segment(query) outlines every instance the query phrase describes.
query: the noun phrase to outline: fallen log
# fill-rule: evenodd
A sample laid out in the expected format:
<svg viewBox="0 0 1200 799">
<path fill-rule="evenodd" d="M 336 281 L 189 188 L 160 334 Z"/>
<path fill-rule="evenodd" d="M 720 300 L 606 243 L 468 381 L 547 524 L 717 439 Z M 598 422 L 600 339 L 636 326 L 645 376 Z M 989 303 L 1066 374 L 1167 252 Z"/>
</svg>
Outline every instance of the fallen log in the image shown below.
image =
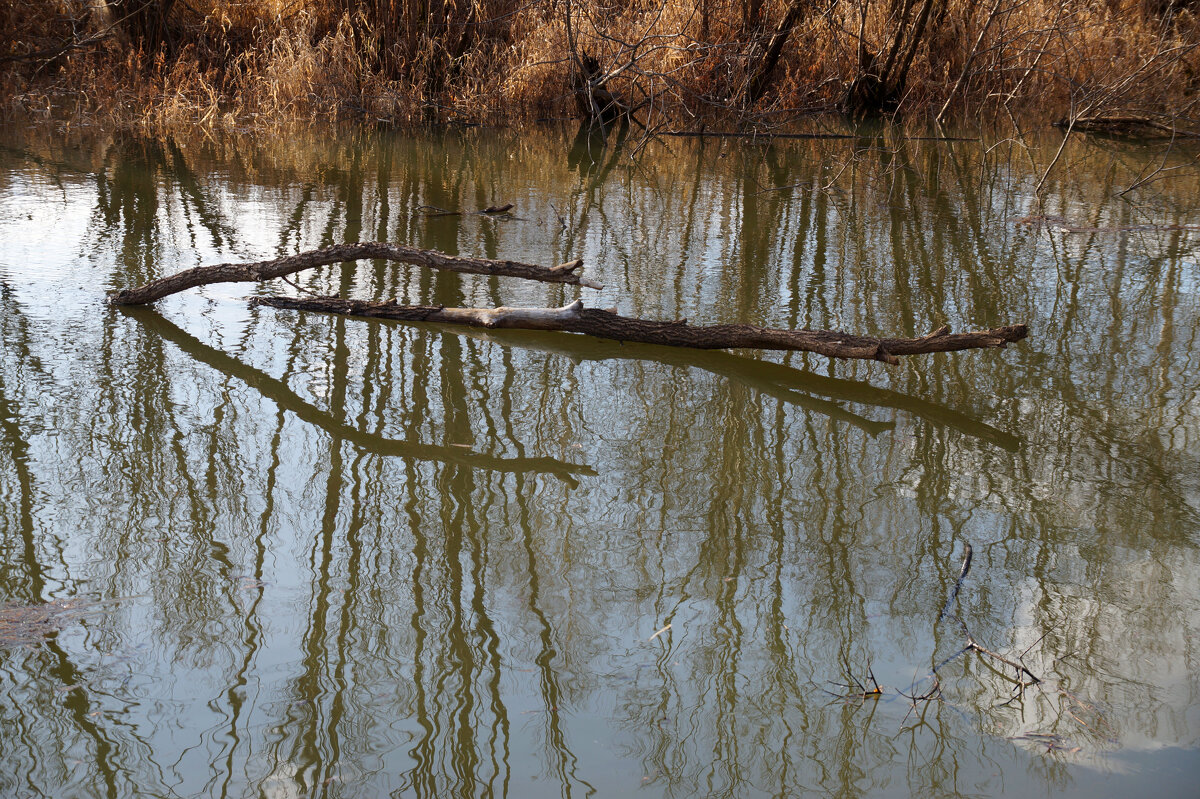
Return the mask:
<svg viewBox="0 0 1200 799">
<path fill-rule="evenodd" d="M 1083 116 L 1063 119 L 1052 123 L 1056 127 L 1092 133 L 1133 136 L 1140 138 L 1200 138 L 1200 130 L 1179 127 L 1179 120 L 1168 117 L 1157 119 L 1148 116 L 1114 115 Z"/>
<path fill-rule="evenodd" d="M 270 260 L 250 263 L 231 263 L 197 267 L 151 281 L 139 287 L 118 291 L 108 297 L 112 305 L 134 305 L 150 303 L 175 293 L 207 284 L 227 282 L 258 282 L 286 276 L 306 269 L 363 259 L 381 259 L 459 273 L 514 277 L 543 282 L 570 284 L 599 289 L 604 287 L 597 282 L 580 276 L 576 271 L 584 264 L 581 259 L 552 267 L 548 267 L 512 261 L 459 257 L 425 249 L 379 242 L 366 242 L 339 245 Z"/>
<path fill-rule="evenodd" d="M 254 298 L 253 304 L 285 309 L 303 310 L 414 322 L 436 322 L 494 329 L 524 329 L 575 332 L 625 342 L 636 342 L 702 349 L 728 349 L 741 348 L 806 351 L 834 358 L 875 360 L 893 364 L 899 363 L 898 356 L 981 348 L 1001 348 L 1026 337 L 1029 329 L 1022 324 L 953 335 L 946 325 L 921 338 L 876 338 L 823 330 L 781 330 L 742 324 L 691 326 L 684 320 L 665 322 L 620 316 L 612 311 L 585 308 L 581 300 L 560 308 L 448 308 L 440 306 L 402 306 L 392 302 L 372 302 L 331 297 L 275 297 Z"/>
</svg>

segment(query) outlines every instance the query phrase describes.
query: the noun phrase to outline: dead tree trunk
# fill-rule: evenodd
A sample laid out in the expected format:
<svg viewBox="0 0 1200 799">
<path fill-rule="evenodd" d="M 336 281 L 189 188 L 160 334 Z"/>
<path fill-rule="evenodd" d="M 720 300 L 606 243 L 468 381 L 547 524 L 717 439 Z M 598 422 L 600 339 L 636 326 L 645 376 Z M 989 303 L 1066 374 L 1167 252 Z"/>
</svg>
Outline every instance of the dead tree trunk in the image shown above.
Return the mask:
<svg viewBox="0 0 1200 799">
<path fill-rule="evenodd" d="M 744 97 L 744 106 L 749 107 L 758 101 L 765 92 L 787 41 L 808 0 L 792 0 L 772 35 L 764 54 L 747 87 Z"/>
<path fill-rule="evenodd" d="M 165 44 L 170 48 L 172 44 L 168 19 L 175 0 L 109 0 L 101 4 L 107 7 L 109 15 L 117 20 L 120 28 L 126 35 L 135 48 L 148 53 L 154 53 Z"/>
<path fill-rule="evenodd" d="M 622 99 L 608 88 L 606 79 L 597 59 L 585 53 L 579 60 L 573 86 L 577 105 L 582 115 L 587 119 L 602 126 L 607 126 L 618 120 L 625 113 L 626 107 Z"/>
<path fill-rule="evenodd" d="M 625 317 L 609 311 L 585 308 L 581 300 L 560 308 L 447 308 L 439 306 L 401 306 L 391 302 L 370 302 L 329 297 L 304 298 L 268 297 L 256 299 L 254 303 L 277 308 L 315 311 L 414 322 L 448 323 L 487 328 L 550 330 L 579 333 L 620 341 L 704 349 L 746 348 L 811 352 L 834 358 L 875 360 L 893 364 L 899 363 L 898 356 L 981 348 L 999 348 L 1027 337 L 1027 325 L 1017 325 L 952 335 L 946 326 L 918 339 L 876 338 L 822 330 L 781 330 L 741 324 L 691 326 L 684 320 L 667 322 Z"/>
<path fill-rule="evenodd" d="M 865 117 L 896 110 L 905 91 L 908 73 L 917 52 L 925 39 L 925 32 L 936 0 L 905 0 L 901 6 L 891 42 L 883 59 L 867 48 L 864 36 L 865 22 L 869 0 L 864 0 L 860 18 L 857 74 L 847 87 L 841 103 L 844 112 L 855 117 Z M 923 2 L 915 19 L 909 22 L 909 16 L 917 1 Z"/>
<path fill-rule="evenodd" d="M 119 291 L 109 296 L 109 303 L 116 305 L 133 305 L 149 303 L 178 292 L 206 284 L 226 282 L 254 282 L 283 277 L 305 269 L 368 258 L 395 261 L 441 270 L 470 274 L 508 276 L 544 282 L 572 284 L 592 288 L 604 288 L 601 284 L 575 274 L 584 263 L 581 259 L 553 267 L 546 267 L 512 261 L 456 257 L 430 250 L 378 242 L 339 245 L 286 257 L 253 263 L 212 265 L 194 268 L 152 281 L 140 287 Z"/>
</svg>

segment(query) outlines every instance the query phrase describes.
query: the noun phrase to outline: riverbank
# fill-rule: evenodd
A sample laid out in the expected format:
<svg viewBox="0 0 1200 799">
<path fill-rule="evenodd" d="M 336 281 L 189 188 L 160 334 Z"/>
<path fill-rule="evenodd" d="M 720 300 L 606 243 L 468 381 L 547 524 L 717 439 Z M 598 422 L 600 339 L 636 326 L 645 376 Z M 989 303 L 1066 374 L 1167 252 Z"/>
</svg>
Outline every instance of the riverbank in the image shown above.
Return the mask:
<svg viewBox="0 0 1200 799">
<path fill-rule="evenodd" d="M 492 123 L 601 114 L 610 96 L 641 128 L 664 131 L 728 124 L 765 129 L 811 114 L 900 115 L 910 119 L 956 121 L 1012 115 L 1038 122 L 1107 126 L 1142 134 L 1187 135 L 1200 130 L 1200 19 L 1191 0 L 999 0 L 991 5 L 949 0 L 806 4 L 792 0 L 622 2 L 612 5 L 501 0 L 425 3 L 412 0 L 248 0 L 234 4 L 220 0 L 58 0 L 44 3 L 14 2 L 0 12 L 0 108 L 5 116 L 156 130 L 192 127 L 262 128 L 284 122 L 365 118 L 397 123 L 426 121 Z"/>
</svg>

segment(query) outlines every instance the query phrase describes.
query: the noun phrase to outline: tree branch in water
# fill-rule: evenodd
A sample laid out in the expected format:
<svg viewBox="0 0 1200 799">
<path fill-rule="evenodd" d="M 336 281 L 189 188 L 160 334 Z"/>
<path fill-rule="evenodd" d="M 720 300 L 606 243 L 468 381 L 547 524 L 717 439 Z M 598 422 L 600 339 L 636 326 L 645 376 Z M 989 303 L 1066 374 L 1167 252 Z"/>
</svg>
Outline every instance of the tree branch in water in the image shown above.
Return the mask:
<svg viewBox="0 0 1200 799">
<path fill-rule="evenodd" d="M 744 348 L 811 352 L 834 358 L 876 360 L 896 365 L 899 356 L 982 348 L 1001 348 L 1026 337 L 1029 329 L 1023 324 L 957 334 L 944 327 L 920 338 L 877 338 L 823 330 L 781 330 L 741 324 L 693 326 L 682 320 L 667 322 L 625 317 L 609 311 L 585 308 L 581 300 L 560 308 L 447 308 L 439 306 L 403 306 L 390 302 L 371 302 L 330 297 L 303 298 L 285 297 L 255 298 L 254 303 L 277 308 L 314 311 L 402 321 L 447 323 L 494 329 L 531 329 L 581 333 L 607 339 L 701 349 L 723 349 Z"/>
<path fill-rule="evenodd" d="M 369 258 L 387 260 L 458 273 L 515 277 L 542 282 L 570 284 L 599 289 L 602 285 L 576 273 L 583 264 L 581 259 L 553 267 L 548 267 L 512 261 L 459 257 L 425 249 L 379 242 L 338 245 L 280 258 L 250 263 L 224 264 L 197 267 L 151 281 L 139 287 L 119 291 L 109 296 L 109 302 L 114 305 L 136 305 L 150 303 L 175 293 L 207 284 L 230 282 L 259 282 L 292 274 L 306 269 Z"/>
</svg>

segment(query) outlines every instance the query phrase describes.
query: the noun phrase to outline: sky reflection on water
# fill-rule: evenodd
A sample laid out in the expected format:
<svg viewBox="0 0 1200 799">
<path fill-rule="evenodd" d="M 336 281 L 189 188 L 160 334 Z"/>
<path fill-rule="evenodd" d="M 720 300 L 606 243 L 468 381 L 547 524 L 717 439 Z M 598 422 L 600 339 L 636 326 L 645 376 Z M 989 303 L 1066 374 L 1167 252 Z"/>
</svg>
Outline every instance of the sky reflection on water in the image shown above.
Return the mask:
<svg viewBox="0 0 1200 799">
<path fill-rule="evenodd" d="M 892 130 L 846 141 L 678 141 L 652 145 L 636 160 L 572 131 L 300 134 L 279 141 L 88 138 L 66 142 L 13 134 L 0 152 L 0 621 L 11 608 L 71 599 L 50 622 L 60 629 L 39 642 L 0 643 L 0 794 L 22 796 L 1188 795 L 1200 768 L 1197 630 L 1200 627 L 1197 233 L 1184 230 L 1063 232 L 1020 223 L 1039 175 L 1015 142 L 991 147 L 903 140 Z M 201 263 L 258 259 L 345 241 L 394 240 L 444 251 L 552 264 L 583 256 L 588 274 L 607 285 L 584 301 L 628 314 L 917 336 L 948 322 L 955 330 L 1028 321 L 1032 338 L 1006 350 L 920 357 L 897 367 L 808 357 L 692 352 L 538 333 L 484 333 L 250 308 L 244 299 L 283 285 L 217 286 L 166 299 L 153 309 L 108 309 L 102 293 Z M 1196 224 L 1196 171 L 1114 196 L 1159 154 L 1151 148 L 1081 141 L 1049 183 L 1045 214 L 1089 227 Z M 445 305 L 559 305 L 580 296 L 577 288 L 434 274 L 378 262 L 296 277 L 305 290 Z M 930 670 L 965 645 L 952 613 L 943 615 L 967 544 L 975 561 L 954 608 L 983 645 L 1023 661 L 1044 680 L 1016 696 L 1001 663 L 965 653 L 939 668 L 940 701 L 911 701 L 934 688 Z M 471 209 L 512 201 L 516 218 L 422 217 L 421 205 Z M 853 697 L 874 673 L 884 693 Z M 1058 142 L 1035 143 L 1034 158 L 1050 158 Z"/>
</svg>

